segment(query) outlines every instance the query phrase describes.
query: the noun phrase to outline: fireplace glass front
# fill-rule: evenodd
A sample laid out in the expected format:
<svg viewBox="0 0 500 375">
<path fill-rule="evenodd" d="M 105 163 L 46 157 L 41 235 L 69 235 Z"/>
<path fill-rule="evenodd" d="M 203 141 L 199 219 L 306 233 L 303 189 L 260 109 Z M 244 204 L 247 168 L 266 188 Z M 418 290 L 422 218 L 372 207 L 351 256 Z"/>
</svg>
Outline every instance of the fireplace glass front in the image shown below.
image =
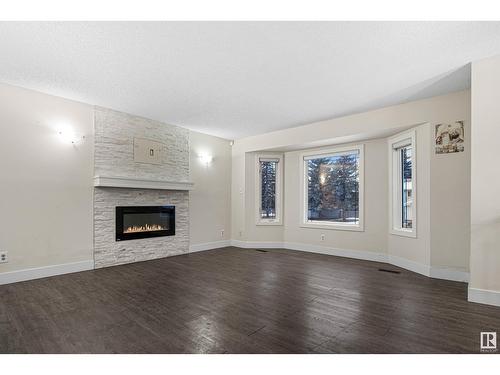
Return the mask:
<svg viewBox="0 0 500 375">
<path fill-rule="evenodd" d="M 126 240 L 175 235 L 175 206 L 123 206 L 121 207 L 116 207 L 116 241 L 121 241 Z"/>
</svg>

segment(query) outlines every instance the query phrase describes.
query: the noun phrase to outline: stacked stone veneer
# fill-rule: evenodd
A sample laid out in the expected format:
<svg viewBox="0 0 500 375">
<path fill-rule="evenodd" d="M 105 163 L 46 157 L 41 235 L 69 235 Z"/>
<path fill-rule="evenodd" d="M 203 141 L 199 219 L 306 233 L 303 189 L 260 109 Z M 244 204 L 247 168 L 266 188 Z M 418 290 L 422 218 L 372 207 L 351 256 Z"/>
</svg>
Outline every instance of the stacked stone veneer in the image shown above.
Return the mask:
<svg viewBox="0 0 500 375">
<path fill-rule="evenodd" d="M 99 187 L 94 189 L 94 260 L 96 268 L 147 260 L 185 253 L 189 251 L 189 193 L 185 191 L 159 190 Z M 96 107 L 94 120 L 95 132 L 95 148 L 94 153 L 95 175 L 110 177 L 125 177 L 184 182 L 189 180 L 189 130 L 103 108 Z M 115 206 L 157 206 L 160 205 L 174 205 L 176 209 L 176 236 L 170 236 L 122 241 L 115 241 Z M 138 163 L 134 163 L 134 137 L 151 139 L 165 144 L 167 151 L 161 165 Z"/>
<path fill-rule="evenodd" d="M 188 192 L 178 191 L 134 189 L 112 188 L 96 188 L 94 195 L 94 231 L 95 235 L 94 242 L 94 259 L 96 268 L 147 260 L 181 254 L 187 252 L 189 247 Z M 115 241 L 115 206 L 128 206 L 131 205 L 143 206 L 170 205 L 176 205 L 176 231 L 175 236 L 157 237 L 124 241 Z"/>
<path fill-rule="evenodd" d="M 94 112 L 95 144 L 94 158 L 95 162 L 95 175 L 106 176 L 139 178 L 182 182 L 189 181 L 189 131 L 182 128 L 108 109 L 96 107 Z M 165 144 L 167 151 L 161 165 L 134 162 L 134 137 L 150 139 Z"/>
</svg>

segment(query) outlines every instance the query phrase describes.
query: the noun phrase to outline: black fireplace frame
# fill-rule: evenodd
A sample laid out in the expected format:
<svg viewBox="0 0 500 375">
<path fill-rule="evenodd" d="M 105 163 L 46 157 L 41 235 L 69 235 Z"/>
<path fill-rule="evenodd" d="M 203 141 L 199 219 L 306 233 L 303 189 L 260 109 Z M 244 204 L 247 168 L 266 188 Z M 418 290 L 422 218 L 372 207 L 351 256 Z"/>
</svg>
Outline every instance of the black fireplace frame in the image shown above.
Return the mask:
<svg viewBox="0 0 500 375">
<path fill-rule="evenodd" d="M 121 241 L 128 240 L 149 238 L 154 237 L 171 236 L 175 235 L 175 206 L 116 206 L 116 216 L 115 220 L 116 224 L 116 241 Z M 124 228 L 124 214 L 133 214 L 135 213 L 163 213 L 169 215 L 169 229 L 167 230 L 145 232 L 125 233 L 123 232 Z"/>
</svg>

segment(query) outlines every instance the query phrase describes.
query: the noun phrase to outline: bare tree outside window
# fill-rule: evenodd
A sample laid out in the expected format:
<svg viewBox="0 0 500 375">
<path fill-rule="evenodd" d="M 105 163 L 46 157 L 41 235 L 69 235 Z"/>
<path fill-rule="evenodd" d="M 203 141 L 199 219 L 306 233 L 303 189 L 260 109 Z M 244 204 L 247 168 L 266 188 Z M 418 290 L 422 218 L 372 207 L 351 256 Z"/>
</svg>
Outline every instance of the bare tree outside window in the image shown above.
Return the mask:
<svg viewBox="0 0 500 375">
<path fill-rule="evenodd" d="M 401 207 L 402 211 L 401 216 L 401 228 L 412 228 L 412 216 L 413 218 L 412 210 L 413 206 L 412 189 L 412 146 L 407 146 L 400 149 L 401 171 L 401 192 L 402 198 Z"/>
<path fill-rule="evenodd" d="M 278 161 L 262 161 L 261 159 L 260 164 L 261 192 L 261 198 L 260 217 L 263 219 L 276 219 L 276 190 L 277 168 Z"/>
<path fill-rule="evenodd" d="M 307 160 L 308 194 L 307 201 L 308 205 L 307 220 L 312 221 L 318 221 L 333 222 L 359 225 L 359 152 L 352 152 L 352 153 L 315 158 Z"/>
</svg>

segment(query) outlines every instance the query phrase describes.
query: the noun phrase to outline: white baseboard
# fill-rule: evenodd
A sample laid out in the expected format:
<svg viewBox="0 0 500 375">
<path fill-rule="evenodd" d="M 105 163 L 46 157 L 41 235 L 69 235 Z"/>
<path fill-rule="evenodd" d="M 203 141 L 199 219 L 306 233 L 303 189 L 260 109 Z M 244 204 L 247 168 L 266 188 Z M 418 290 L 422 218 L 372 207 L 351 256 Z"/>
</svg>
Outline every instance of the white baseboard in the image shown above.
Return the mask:
<svg viewBox="0 0 500 375">
<path fill-rule="evenodd" d="M 420 274 L 429 277 L 453 281 L 465 282 L 469 282 L 469 273 L 459 269 L 439 267 L 433 267 L 396 256 L 378 252 L 333 248 L 325 246 L 286 242 L 269 242 L 251 241 L 231 240 L 231 246 L 243 248 L 268 248 L 266 249 L 279 248 L 324 254 L 385 263 L 391 264 Z"/>
<path fill-rule="evenodd" d="M 468 301 L 478 303 L 497 306 L 500 306 L 500 291 L 487 290 L 475 288 L 470 288 L 469 286 L 468 293 Z"/>
<path fill-rule="evenodd" d="M 284 248 L 284 244 L 283 242 L 279 242 L 249 241 L 231 240 L 231 246 L 233 246 L 243 248 L 263 248 L 270 249 L 274 248 L 276 249 L 280 248 Z"/>
<path fill-rule="evenodd" d="M 387 257 L 387 263 L 418 273 L 425 276 L 430 277 L 430 266 L 416 262 L 400 257 L 389 254 Z"/>
<path fill-rule="evenodd" d="M 377 252 L 353 250 L 334 248 L 324 246 L 316 245 L 312 245 L 300 243 L 295 243 L 285 242 L 283 247 L 287 249 L 294 250 L 324 254 L 357 259 L 373 261 L 380 262 L 387 262 L 387 258 L 385 254 Z"/>
<path fill-rule="evenodd" d="M 334 248 L 325 246 L 313 245 L 301 243 L 281 242 L 272 242 L 250 241 L 231 240 L 231 246 L 242 248 L 248 248 L 283 249 L 294 250 L 324 254 L 351 258 L 381 262 L 387 262 L 387 259 L 386 255 L 378 252 L 364 251 Z"/>
<path fill-rule="evenodd" d="M 217 241 L 205 243 L 190 245 L 189 247 L 189 251 L 190 253 L 209 250 L 220 248 L 224 247 L 231 246 L 231 241 L 229 240 L 220 240 L 222 241 Z"/>
<path fill-rule="evenodd" d="M 231 240 L 231 246 L 236 247 L 242 248 L 246 248 L 246 241 L 236 240 Z"/>
<path fill-rule="evenodd" d="M 55 265 L 20 270 L 0 273 L 0 285 L 41 278 L 77 272 L 90 270 L 94 269 L 94 261 L 91 260 Z"/>
<path fill-rule="evenodd" d="M 469 273 L 465 271 L 458 269 L 442 267 L 436 267 L 432 266 L 430 270 L 430 277 L 440 279 L 462 282 L 469 282 Z"/>
</svg>

